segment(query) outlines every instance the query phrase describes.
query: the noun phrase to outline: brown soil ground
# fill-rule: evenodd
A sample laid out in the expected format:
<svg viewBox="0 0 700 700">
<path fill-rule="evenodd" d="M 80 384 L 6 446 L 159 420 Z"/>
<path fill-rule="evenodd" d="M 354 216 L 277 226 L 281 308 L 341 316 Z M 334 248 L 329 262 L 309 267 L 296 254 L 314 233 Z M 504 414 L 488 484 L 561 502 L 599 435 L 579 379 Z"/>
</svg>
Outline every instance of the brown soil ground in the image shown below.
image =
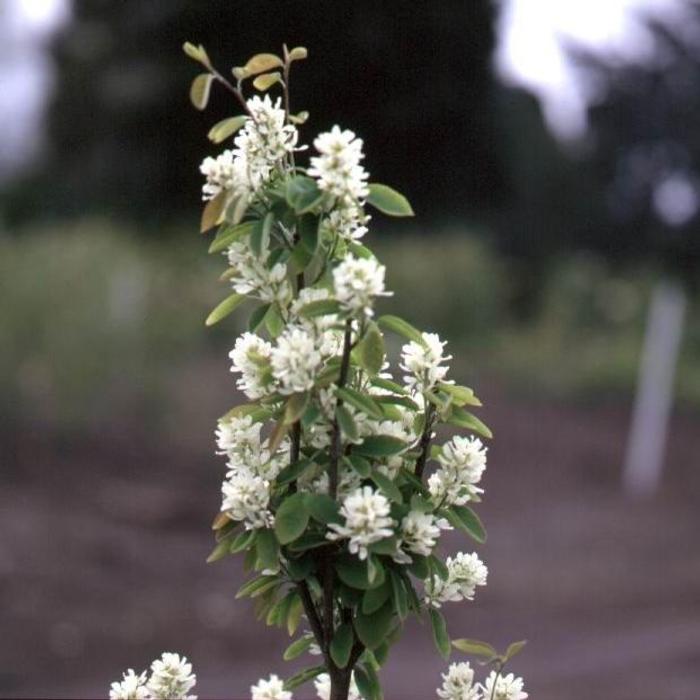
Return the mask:
<svg viewBox="0 0 700 700">
<path fill-rule="evenodd" d="M 228 385 L 207 394 L 201 387 L 212 379 L 198 375 L 183 383 L 181 406 L 164 442 L 121 422 L 92 437 L 60 440 L 37 428 L 20 432 L 0 477 L 0 697 L 105 697 L 108 685 L 126 667 L 140 668 L 163 649 L 185 652 L 195 663 L 200 697 L 246 698 L 251 683 L 267 672 L 289 673 L 281 657 L 287 635 L 260 627 L 248 604 L 233 600 L 242 575 L 237 560 L 204 565 L 212 543 L 208 526 L 217 507 L 223 467 L 207 439 Z M 673 421 L 665 480 L 659 495 L 645 503 L 624 499 L 618 483 L 628 415 L 620 406 L 531 404 L 491 390 L 483 414 L 496 433 L 480 511 L 489 529 L 489 540 L 481 552 L 490 569 L 489 586 L 473 602 L 446 608 L 452 636 L 485 638 L 500 646 L 523 637 L 530 643 L 512 669 L 524 675 L 533 700 L 698 700 L 700 696 L 700 436 L 698 416 L 680 414 Z M 412 624 L 383 672 L 388 700 L 429 700 L 445 666 L 433 650 L 428 629 Z M 308 688 L 296 694 L 301 698 L 313 696 Z"/>
</svg>

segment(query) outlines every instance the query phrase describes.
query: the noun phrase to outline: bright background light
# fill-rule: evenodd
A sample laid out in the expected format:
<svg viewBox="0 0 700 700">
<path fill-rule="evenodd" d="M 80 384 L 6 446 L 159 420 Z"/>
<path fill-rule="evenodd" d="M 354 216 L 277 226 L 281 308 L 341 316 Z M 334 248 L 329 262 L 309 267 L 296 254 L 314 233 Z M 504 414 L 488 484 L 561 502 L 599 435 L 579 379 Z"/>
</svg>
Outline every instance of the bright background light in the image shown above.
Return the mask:
<svg viewBox="0 0 700 700">
<path fill-rule="evenodd" d="M 624 59 L 643 60 L 652 57 L 651 37 L 639 18 L 644 14 L 662 16 L 668 21 L 682 16 L 684 4 L 681 0 L 504 0 L 499 23 L 499 42 L 496 52 L 495 63 L 498 74 L 506 83 L 525 86 L 540 98 L 548 125 L 562 138 L 569 139 L 581 136 L 586 128 L 585 106 L 595 92 L 595 87 L 584 83 L 576 73 L 566 54 L 565 44 L 571 41 L 600 53 L 614 55 Z"/>
</svg>

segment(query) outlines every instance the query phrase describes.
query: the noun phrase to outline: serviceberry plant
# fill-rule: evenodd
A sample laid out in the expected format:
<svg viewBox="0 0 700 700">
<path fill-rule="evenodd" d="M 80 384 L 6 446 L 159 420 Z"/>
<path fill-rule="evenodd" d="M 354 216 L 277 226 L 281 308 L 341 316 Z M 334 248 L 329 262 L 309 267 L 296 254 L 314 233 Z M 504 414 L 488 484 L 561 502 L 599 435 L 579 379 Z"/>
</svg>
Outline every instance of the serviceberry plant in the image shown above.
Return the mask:
<svg viewBox="0 0 700 700">
<path fill-rule="evenodd" d="M 437 548 L 444 530 L 457 529 L 477 543 L 484 543 L 486 531 L 471 505 L 480 502 L 490 429 L 470 411 L 481 404 L 472 390 L 451 381 L 444 341 L 396 316 L 375 314 L 375 307 L 386 291 L 385 268 L 364 243 L 370 220 L 367 206 L 393 217 L 413 216 L 408 199 L 386 185 L 371 182 L 364 166 L 363 142 L 354 132 L 336 126 L 315 138 L 308 159 L 298 131 L 309 113 L 290 111 L 290 74 L 293 65 L 308 56 L 304 47 L 255 55 L 227 78 L 213 66 L 204 48 L 187 43 L 183 50 L 205 70 L 194 79 L 190 95 L 195 107 L 204 110 L 214 83 L 232 93 L 242 113 L 219 121 L 208 131 L 211 142 L 230 146 L 204 162 L 202 233 L 218 228 L 208 252 L 224 255 L 229 265 L 220 277 L 233 291 L 207 316 L 206 325 L 218 323 L 244 304 L 249 308 L 248 328 L 235 342 L 230 357 L 237 388 L 247 399 L 220 418 L 216 431 L 217 452 L 228 460 L 220 511 L 212 522 L 217 543 L 208 560 L 212 562 L 240 553 L 251 576 L 237 594 L 255 599 L 258 617 L 296 637 L 282 656 L 288 661 L 309 652 L 320 661 L 285 680 L 274 674 L 251 687 L 252 700 L 290 700 L 294 689 L 311 680 L 321 700 L 380 700 L 382 694 L 378 673 L 409 616 L 428 617 L 438 652 L 448 660 L 453 646 L 495 667 L 482 686 L 468 662 L 451 665 L 437 694 L 445 700 L 523 700 L 522 680 L 502 673 L 505 664 L 524 644 L 516 642 L 503 655 L 484 642 L 465 639 L 450 641 L 442 605 L 474 598 L 477 588 L 486 584 L 488 570 L 476 553 L 457 552 L 443 560 Z M 404 339 L 396 377 L 386 356 L 385 332 Z M 433 443 L 439 425 L 465 430 L 441 445 Z M 115 690 L 148 687 L 143 678 L 131 673 Z M 250 83 L 258 93 L 246 98 L 244 90 Z M 125 692 L 112 697 L 152 697 Z"/>
</svg>

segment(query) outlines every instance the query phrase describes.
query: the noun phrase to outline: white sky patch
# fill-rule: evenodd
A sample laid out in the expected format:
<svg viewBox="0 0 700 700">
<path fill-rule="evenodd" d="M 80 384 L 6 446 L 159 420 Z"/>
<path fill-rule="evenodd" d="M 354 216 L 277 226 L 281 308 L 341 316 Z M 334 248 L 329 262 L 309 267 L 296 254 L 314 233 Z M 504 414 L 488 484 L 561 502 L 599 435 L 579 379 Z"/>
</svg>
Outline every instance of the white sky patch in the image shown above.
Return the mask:
<svg viewBox="0 0 700 700">
<path fill-rule="evenodd" d="M 627 60 L 645 60 L 651 58 L 653 50 L 652 40 L 639 18 L 642 14 L 668 17 L 682 16 L 683 0 L 503 0 L 499 26 L 499 41 L 495 56 L 496 70 L 506 84 L 522 85 L 539 96 L 548 125 L 561 139 L 574 139 L 582 136 L 586 128 L 586 105 L 596 94 L 596 86 L 585 84 L 566 56 L 565 42 L 572 41 L 601 53 L 614 55 Z"/>
<path fill-rule="evenodd" d="M 53 31 L 68 19 L 70 11 L 70 0 L 0 0 L 0 87 L 0 121 L 3 125 L 0 135 L 0 178 L 6 177 L 37 153 L 42 143 L 41 121 L 53 78 L 52 67 L 45 50 L 45 43 Z"/>
</svg>

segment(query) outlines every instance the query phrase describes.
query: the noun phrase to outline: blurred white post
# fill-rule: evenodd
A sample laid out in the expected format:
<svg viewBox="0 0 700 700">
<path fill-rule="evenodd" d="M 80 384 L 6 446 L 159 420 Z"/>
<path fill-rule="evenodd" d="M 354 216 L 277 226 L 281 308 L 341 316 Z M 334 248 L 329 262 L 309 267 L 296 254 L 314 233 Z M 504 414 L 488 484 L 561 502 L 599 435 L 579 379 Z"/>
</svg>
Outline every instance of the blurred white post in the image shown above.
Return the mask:
<svg viewBox="0 0 700 700">
<path fill-rule="evenodd" d="M 651 496 L 657 489 L 662 473 L 669 420 L 673 402 L 673 382 L 683 328 L 686 305 L 686 295 L 681 285 L 675 281 L 665 280 L 658 283 L 653 290 L 639 371 L 639 376 L 623 473 L 623 485 L 626 492 L 637 497 Z"/>
</svg>

